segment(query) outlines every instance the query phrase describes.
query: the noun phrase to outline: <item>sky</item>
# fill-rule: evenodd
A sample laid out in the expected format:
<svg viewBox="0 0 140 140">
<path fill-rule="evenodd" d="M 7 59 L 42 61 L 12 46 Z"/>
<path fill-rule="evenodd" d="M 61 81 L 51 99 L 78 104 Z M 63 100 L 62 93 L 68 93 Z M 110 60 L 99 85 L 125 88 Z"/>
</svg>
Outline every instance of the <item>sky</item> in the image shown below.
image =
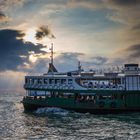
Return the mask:
<svg viewBox="0 0 140 140">
<path fill-rule="evenodd" d="M 59 71 L 68 71 L 77 69 L 78 60 L 81 62 L 83 69 L 99 69 L 105 67 L 111 67 L 116 66 L 121 67 L 125 63 L 140 63 L 140 0 L 0 0 L 0 76 L 0 91 L 3 92 L 14 91 L 23 92 L 24 76 L 27 75 L 36 75 L 46 73 L 50 59 L 50 52 L 51 42 L 54 46 L 54 64 Z"/>
</svg>

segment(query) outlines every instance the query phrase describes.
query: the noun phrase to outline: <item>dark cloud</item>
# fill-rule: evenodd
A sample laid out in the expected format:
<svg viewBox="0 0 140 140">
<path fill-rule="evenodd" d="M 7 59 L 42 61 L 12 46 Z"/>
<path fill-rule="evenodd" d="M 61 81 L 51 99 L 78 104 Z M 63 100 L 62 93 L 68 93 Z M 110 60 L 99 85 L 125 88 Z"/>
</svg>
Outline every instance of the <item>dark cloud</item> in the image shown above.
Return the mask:
<svg viewBox="0 0 140 140">
<path fill-rule="evenodd" d="M 133 30 L 140 30 L 140 23 L 138 23 L 131 28 Z"/>
<path fill-rule="evenodd" d="M 54 59 L 54 64 L 56 64 L 56 68 L 60 71 L 64 71 L 62 72 L 67 71 L 76 70 L 77 69 L 78 61 L 80 60 L 79 57 L 81 57 L 85 55 L 84 53 L 70 52 L 64 52 L 66 53 L 62 53 Z"/>
<path fill-rule="evenodd" d="M 44 27 L 46 26 L 43 26 L 39 27 L 39 28 L 36 33 L 36 39 L 40 40 L 41 39 L 45 37 L 51 38 L 55 38 L 55 37 L 52 33 L 49 27 L 48 26 Z"/>
<path fill-rule="evenodd" d="M 48 58 L 42 59 L 44 58 L 41 58 L 37 59 L 36 63 L 34 63 L 30 64 L 30 68 L 27 68 L 23 69 L 24 71 L 30 73 L 34 74 L 47 73 L 50 60 Z"/>
<path fill-rule="evenodd" d="M 78 68 L 78 62 L 81 61 L 82 66 L 84 69 L 88 69 L 101 67 L 107 63 L 108 59 L 108 58 L 99 56 L 91 57 L 86 58 L 88 59 L 83 58 L 87 56 L 83 53 L 71 52 L 65 52 L 67 53 L 62 53 L 57 57 L 56 57 L 54 62 L 56 63 L 56 68 L 58 68 L 58 70 L 65 71 L 77 70 Z"/>
<path fill-rule="evenodd" d="M 85 69 L 98 69 L 99 67 L 99 69 L 106 66 L 108 62 L 109 59 L 106 57 L 99 56 L 95 56 L 93 57 L 92 57 L 88 60 L 83 61 L 82 64 L 83 65 Z"/>
<path fill-rule="evenodd" d="M 0 71 L 11 70 L 17 70 L 19 66 L 22 66 L 24 62 L 28 63 L 29 61 L 29 51 L 33 51 L 35 54 L 44 53 L 44 52 L 39 49 L 43 48 L 43 46 L 41 45 L 35 45 L 29 42 L 28 43 L 24 43 L 22 39 L 16 39 L 24 36 L 24 35 L 21 31 L 13 30 L 0 30 L 0 60 L 1 64 L 0 67 Z"/>
<path fill-rule="evenodd" d="M 140 44 L 136 44 L 136 45 L 131 46 L 126 49 L 126 53 L 127 52 L 130 54 L 129 57 L 132 58 L 140 59 Z"/>
<path fill-rule="evenodd" d="M 80 56 L 84 56 L 84 54 L 83 53 L 65 52 L 66 53 L 62 53 L 55 57 L 54 60 L 54 64 L 56 68 L 59 72 L 65 72 L 73 70 L 77 70 L 77 67 L 79 59 Z M 27 69 L 25 69 L 23 70 L 29 73 L 37 73 L 35 74 L 43 73 L 47 73 L 49 64 L 50 63 L 50 59 L 48 58 L 40 58 L 38 59 L 37 59 L 36 63 L 32 63 L 31 66 L 31 68 Z"/>
<path fill-rule="evenodd" d="M 0 22 L 6 22 L 10 20 L 4 13 L 0 11 Z"/>
<path fill-rule="evenodd" d="M 93 60 L 92 64 L 93 63 L 95 65 L 104 65 L 108 60 L 108 58 L 100 56 L 97 56 L 92 58 Z"/>
<path fill-rule="evenodd" d="M 6 17 L 1 11 L 0 13 L 0 20 Z"/>
<path fill-rule="evenodd" d="M 102 67 L 107 64 L 108 60 L 108 58 L 99 56 L 91 57 L 86 59 L 82 59 L 86 56 L 84 53 L 70 52 L 65 52 L 58 55 L 58 56 L 54 58 L 54 64 L 56 68 L 59 72 L 64 72 L 76 70 L 78 69 L 78 62 L 81 61 L 82 68 L 86 70 L 92 69 L 96 69 L 100 67 Z M 31 67 L 33 68 L 31 69 L 26 70 L 28 69 L 24 70 L 31 73 L 43 73 L 47 72 L 48 68 L 48 65 L 50 61 L 49 59 L 43 59 L 41 58 L 37 60 L 36 63 L 34 63 Z"/>
<path fill-rule="evenodd" d="M 108 0 L 109 2 L 119 5 L 126 6 L 130 5 L 130 6 L 138 4 L 140 4 L 140 0 Z"/>
<path fill-rule="evenodd" d="M 80 56 L 84 56 L 85 54 L 84 53 L 72 52 L 64 52 L 66 53 L 62 53 L 61 52 L 60 57 L 66 58 L 64 59 L 70 59 L 68 58 L 74 59 L 79 57 Z"/>
<path fill-rule="evenodd" d="M 124 48 L 126 49 L 122 48 L 124 49 L 119 49 L 118 51 L 114 52 L 115 53 L 111 55 L 113 56 L 109 58 L 107 64 L 108 65 L 115 65 L 122 66 L 126 63 L 136 63 L 140 64 L 140 44 L 134 44 L 136 45 L 131 45 L 131 46 Z"/>
</svg>

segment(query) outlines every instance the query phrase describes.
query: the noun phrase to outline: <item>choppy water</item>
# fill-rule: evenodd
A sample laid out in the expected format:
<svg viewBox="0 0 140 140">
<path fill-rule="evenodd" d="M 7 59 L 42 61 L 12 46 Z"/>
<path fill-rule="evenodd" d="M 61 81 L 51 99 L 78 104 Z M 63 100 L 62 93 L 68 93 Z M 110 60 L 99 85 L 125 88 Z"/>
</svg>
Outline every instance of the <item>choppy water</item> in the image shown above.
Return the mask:
<svg viewBox="0 0 140 140">
<path fill-rule="evenodd" d="M 22 95 L 18 94 L 8 93 L 6 94 L 0 93 L 0 140 L 25 140 L 23 139 L 40 140 L 140 140 L 140 113 L 134 114 L 127 114 L 117 115 L 102 115 L 84 114 L 76 113 L 54 108 L 52 109 L 40 109 L 32 114 L 25 114 L 23 111 L 23 107 L 20 102 L 22 99 Z"/>
</svg>

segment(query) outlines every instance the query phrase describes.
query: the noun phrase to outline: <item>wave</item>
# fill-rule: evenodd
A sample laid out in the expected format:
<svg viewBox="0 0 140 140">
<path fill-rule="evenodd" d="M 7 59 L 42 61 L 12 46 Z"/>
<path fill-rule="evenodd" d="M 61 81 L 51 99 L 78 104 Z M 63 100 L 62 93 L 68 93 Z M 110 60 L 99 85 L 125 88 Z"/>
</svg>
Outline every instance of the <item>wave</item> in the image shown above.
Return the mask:
<svg viewBox="0 0 140 140">
<path fill-rule="evenodd" d="M 41 108 L 37 109 L 34 113 L 39 115 L 40 114 L 51 114 L 64 116 L 68 115 L 69 111 L 68 111 L 64 109 L 52 107 L 48 108 Z"/>
</svg>

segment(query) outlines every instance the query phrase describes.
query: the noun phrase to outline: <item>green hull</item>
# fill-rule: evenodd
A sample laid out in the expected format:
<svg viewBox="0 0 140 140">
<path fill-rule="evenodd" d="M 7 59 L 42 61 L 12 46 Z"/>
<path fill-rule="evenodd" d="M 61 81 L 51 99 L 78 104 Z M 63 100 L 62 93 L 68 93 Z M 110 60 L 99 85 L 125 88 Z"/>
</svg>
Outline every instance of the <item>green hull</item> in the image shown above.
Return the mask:
<svg viewBox="0 0 140 140">
<path fill-rule="evenodd" d="M 24 106 L 25 111 L 33 111 L 43 107 L 56 107 L 79 112 L 87 112 L 95 114 L 101 114 L 116 113 L 135 112 L 140 112 L 140 95 L 139 91 L 135 92 L 128 92 L 121 94 L 123 93 L 118 94 L 117 92 L 115 99 L 97 99 L 93 102 L 94 101 L 77 101 L 75 98 L 75 97 L 53 97 L 37 98 L 29 97 L 24 97 L 23 101 L 22 102 Z M 121 98 L 122 94 L 124 96 L 123 99 Z"/>
</svg>

